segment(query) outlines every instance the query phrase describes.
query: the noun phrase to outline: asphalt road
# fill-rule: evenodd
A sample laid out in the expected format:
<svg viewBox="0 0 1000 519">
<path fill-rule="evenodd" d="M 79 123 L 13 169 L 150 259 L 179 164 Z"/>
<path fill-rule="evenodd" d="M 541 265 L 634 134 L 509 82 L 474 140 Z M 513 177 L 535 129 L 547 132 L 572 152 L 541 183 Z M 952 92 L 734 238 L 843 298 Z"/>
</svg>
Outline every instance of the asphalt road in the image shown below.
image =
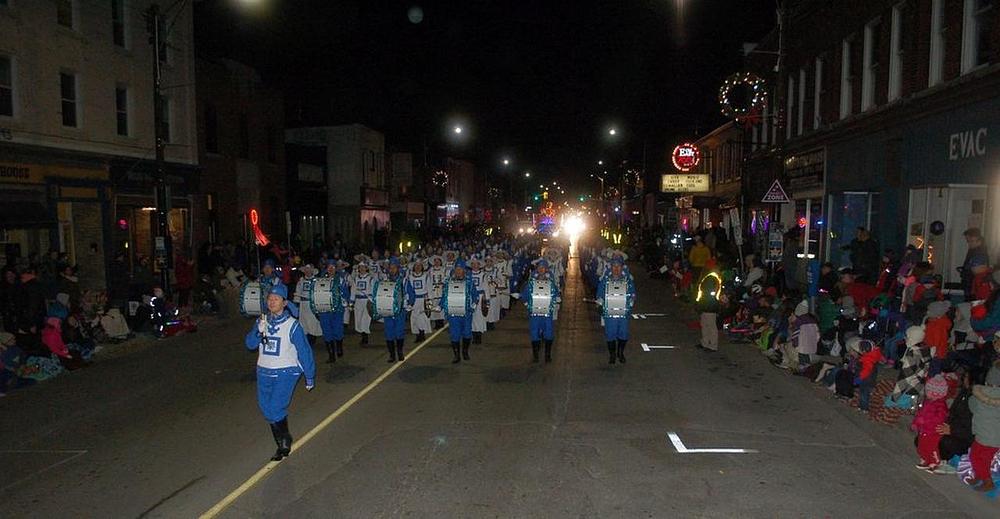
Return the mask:
<svg viewBox="0 0 1000 519">
<path fill-rule="evenodd" d="M 627 364 L 610 366 L 595 307 L 588 304 L 575 259 L 571 261 L 552 364 L 532 364 L 524 309 L 520 304 L 472 352 L 472 361 L 453 366 L 446 333 L 436 337 L 387 377 L 386 351 L 379 342 L 359 349 L 356 336 L 348 336 L 346 362 L 320 366 L 317 387 L 311 394 L 298 387 L 288 423 L 298 439 L 342 409 L 287 459 L 260 476 L 275 446 L 255 404 L 254 355 L 241 346 L 248 321 L 233 321 L 193 335 L 166 340 L 0 399 L 0 517 L 198 517 L 242 486 L 220 516 L 226 517 L 998 517 L 1000 506 L 963 487 L 954 477 L 928 475 L 912 468 L 916 457 L 906 431 L 874 424 L 801 378 L 784 375 L 747 346 L 723 344 L 720 354 L 694 350 L 698 334 L 683 323 L 696 317 L 673 301 L 664 284 L 637 272 L 638 312 L 667 313 L 633 321 Z M 687 450 L 728 448 L 753 450 L 749 453 L 680 452 L 667 436 L 673 432 Z M 641 350 L 640 342 L 677 348 Z"/>
</svg>

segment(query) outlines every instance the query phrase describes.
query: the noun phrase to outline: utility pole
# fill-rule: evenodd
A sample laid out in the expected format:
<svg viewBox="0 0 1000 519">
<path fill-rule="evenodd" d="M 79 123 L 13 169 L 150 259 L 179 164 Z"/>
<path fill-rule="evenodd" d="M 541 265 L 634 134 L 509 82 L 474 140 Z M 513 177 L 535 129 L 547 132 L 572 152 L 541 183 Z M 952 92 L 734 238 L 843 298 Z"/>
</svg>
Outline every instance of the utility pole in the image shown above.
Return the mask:
<svg viewBox="0 0 1000 519">
<path fill-rule="evenodd" d="M 170 209 L 165 176 L 165 159 L 164 152 L 167 136 L 163 135 L 163 110 L 164 102 L 162 91 L 161 49 L 164 44 L 161 32 L 162 16 L 158 5 L 153 3 L 147 13 L 147 29 L 150 34 L 150 42 L 153 48 L 153 71 L 155 160 L 154 183 L 155 219 L 153 232 L 154 254 L 154 267 L 159 273 L 160 286 L 169 297 L 170 293 L 170 270 L 173 260 L 168 218 Z"/>
</svg>

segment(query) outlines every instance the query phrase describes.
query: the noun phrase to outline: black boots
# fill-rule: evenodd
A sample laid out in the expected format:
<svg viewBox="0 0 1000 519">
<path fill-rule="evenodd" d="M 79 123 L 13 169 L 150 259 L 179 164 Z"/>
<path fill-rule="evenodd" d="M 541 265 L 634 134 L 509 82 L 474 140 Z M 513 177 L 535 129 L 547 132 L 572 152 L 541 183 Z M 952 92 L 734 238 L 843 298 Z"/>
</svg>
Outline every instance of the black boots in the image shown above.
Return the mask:
<svg viewBox="0 0 1000 519">
<path fill-rule="evenodd" d="M 617 346 L 616 341 L 607 341 L 607 345 L 609 353 L 609 364 L 614 365 L 616 362 L 617 356 L 616 358 Z"/>
<path fill-rule="evenodd" d="M 389 356 L 387 363 L 394 363 L 396 360 L 396 350 L 394 341 L 387 341 L 387 348 Z"/>
<path fill-rule="evenodd" d="M 624 364 L 626 361 L 624 354 L 625 347 L 628 340 L 623 340 L 619 339 L 617 342 L 617 351 L 618 361 Z"/>
<path fill-rule="evenodd" d="M 363 345 L 367 345 L 369 342 L 367 333 L 361 333 L 361 340 L 360 344 Z"/>
<path fill-rule="evenodd" d="M 396 344 L 396 352 L 397 360 L 401 362 L 405 360 L 404 354 L 403 352 L 405 339 L 399 339 L 395 342 Z"/>
<path fill-rule="evenodd" d="M 482 342 L 482 332 L 473 332 L 473 343 L 476 344 L 481 344 Z"/>
<path fill-rule="evenodd" d="M 470 339 L 463 339 L 462 346 L 462 356 L 465 361 L 471 360 L 469 355 L 470 343 Z"/>
<path fill-rule="evenodd" d="M 487 325 L 487 330 L 490 331 L 495 329 L 495 324 L 491 322 L 488 322 Z"/>
<path fill-rule="evenodd" d="M 461 359 L 460 354 L 460 346 L 458 342 L 452 342 L 451 345 L 453 352 L 453 358 L 452 363 L 455 364 L 460 363 Z"/>
<path fill-rule="evenodd" d="M 549 364 L 552 360 L 551 354 L 553 342 L 552 340 L 545 340 L 545 362 Z"/>
<path fill-rule="evenodd" d="M 535 363 L 539 363 L 539 352 L 541 345 L 541 341 L 532 341 L 531 346 L 532 344 L 532 348 L 533 362 Z"/>
<path fill-rule="evenodd" d="M 424 331 L 421 331 L 417 334 L 416 341 L 418 344 L 424 342 L 426 338 L 425 333 Z"/>
<path fill-rule="evenodd" d="M 287 417 L 281 421 L 269 424 L 277 446 L 277 450 L 270 460 L 275 461 L 280 461 L 291 453 L 292 438 L 288 429 Z"/>
<path fill-rule="evenodd" d="M 328 353 L 328 358 L 326 363 L 331 364 L 336 362 L 336 356 L 335 347 L 333 341 L 326 341 L 325 346 L 326 344 L 326 349 Z"/>
<path fill-rule="evenodd" d="M 343 340 L 339 340 L 335 341 L 335 352 L 337 357 L 341 357 L 344 355 L 343 344 Z"/>
</svg>

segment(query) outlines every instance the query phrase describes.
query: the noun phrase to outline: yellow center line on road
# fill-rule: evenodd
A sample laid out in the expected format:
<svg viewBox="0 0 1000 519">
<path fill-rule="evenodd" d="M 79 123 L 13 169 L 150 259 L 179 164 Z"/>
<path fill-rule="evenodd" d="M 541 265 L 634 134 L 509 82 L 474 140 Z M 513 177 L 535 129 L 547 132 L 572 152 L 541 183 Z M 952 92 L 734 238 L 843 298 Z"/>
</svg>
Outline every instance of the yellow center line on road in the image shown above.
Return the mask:
<svg viewBox="0 0 1000 519">
<path fill-rule="evenodd" d="M 306 434 L 293 444 L 291 451 L 293 453 L 302 448 L 313 438 L 317 435 L 398 369 L 407 361 L 403 361 L 395 363 L 378 377 L 322 421 Z M 278 461 L 270 461 L 232 492 L 200 516 L 201 519 L 211 519 L 216 517 L 240 497 L 257 484 L 282 463 Z M 447 324 L 434 333 L 409 353 L 405 358 L 408 360 L 448 328 Z"/>
</svg>

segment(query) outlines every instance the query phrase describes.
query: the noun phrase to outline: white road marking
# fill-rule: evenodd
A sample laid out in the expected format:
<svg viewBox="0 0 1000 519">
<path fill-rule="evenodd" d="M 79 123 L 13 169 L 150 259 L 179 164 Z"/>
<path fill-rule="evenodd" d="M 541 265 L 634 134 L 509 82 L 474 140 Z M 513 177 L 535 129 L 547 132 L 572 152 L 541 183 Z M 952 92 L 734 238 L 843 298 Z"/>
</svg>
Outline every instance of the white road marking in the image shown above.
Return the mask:
<svg viewBox="0 0 1000 519">
<path fill-rule="evenodd" d="M 677 434 L 673 432 L 669 432 L 668 437 L 671 442 L 678 453 L 717 453 L 726 454 L 749 453 L 758 453 L 759 451 L 751 449 L 723 448 L 705 449 L 688 449 L 683 443 Z"/>
<path fill-rule="evenodd" d="M 662 345 L 650 345 L 646 343 L 641 343 L 642 349 L 647 352 L 651 351 L 654 349 L 676 349 L 676 346 Z"/>
</svg>

